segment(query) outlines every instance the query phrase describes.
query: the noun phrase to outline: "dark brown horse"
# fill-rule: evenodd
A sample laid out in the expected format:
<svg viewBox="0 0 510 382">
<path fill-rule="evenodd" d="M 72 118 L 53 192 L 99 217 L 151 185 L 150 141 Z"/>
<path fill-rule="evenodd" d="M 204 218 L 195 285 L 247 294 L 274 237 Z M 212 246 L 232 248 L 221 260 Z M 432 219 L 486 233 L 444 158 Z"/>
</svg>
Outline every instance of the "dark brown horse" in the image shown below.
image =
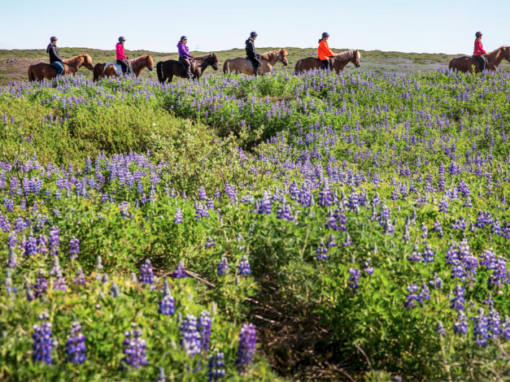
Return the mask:
<svg viewBox="0 0 510 382">
<path fill-rule="evenodd" d="M 342 71 L 349 62 L 352 62 L 356 67 L 360 67 L 361 53 L 357 50 L 352 50 L 345 52 L 336 54 L 332 60 L 332 69 L 336 71 L 337 74 Z M 311 70 L 319 69 L 321 64 L 320 60 L 316 57 L 309 57 L 302 59 L 298 60 L 295 67 L 295 73 L 298 74 L 303 72 Z"/>
<path fill-rule="evenodd" d="M 158 62 L 157 67 L 158 80 L 162 83 L 168 80 L 168 82 L 172 82 L 173 76 L 176 76 L 182 78 L 187 78 L 186 70 L 184 66 L 181 62 L 174 60 L 168 60 L 166 61 Z M 218 67 L 219 60 L 216 54 L 213 53 L 208 55 L 200 57 L 195 57 L 192 62 L 191 72 L 195 78 L 200 78 L 209 65 L 216 71 Z"/>
<path fill-rule="evenodd" d="M 455 58 L 450 61 L 449 65 L 449 69 L 457 70 L 465 73 L 468 72 L 473 73 L 473 67 L 476 74 L 481 72 L 480 65 L 477 59 L 470 56 L 462 56 L 464 57 Z M 485 55 L 488 61 L 486 70 L 491 71 L 497 71 L 498 67 L 501 63 L 503 59 L 505 59 L 510 62 L 510 47 L 506 46 L 503 46 Z"/>
<path fill-rule="evenodd" d="M 57 72 L 56 68 L 52 65 L 47 63 L 37 63 L 39 64 L 30 65 L 28 69 L 28 75 L 29 81 L 41 81 L 45 79 L 51 80 L 57 77 Z M 65 70 L 64 74 L 69 75 L 73 75 L 83 66 L 90 70 L 93 70 L 92 59 L 88 54 L 82 54 L 76 57 L 63 61 Z"/>
<path fill-rule="evenodd" d="M 261 54 L 261 65 L 259 68 L 259 72 L 262 76 L 266 73 L 271 73 L 273 67 L 279 60 L 284 66 L 288 66 L 287 52 L 284 48 L 272 51 Z M 241 73 L 248 75 L 254 75 L 253 67 L 251 61 L 248 59 L 239 57 L 232 59 L 227 59 L 224 63 L 223 70 L 225 74 L 232 73 L 236 74 Z"/>
<path fill-rule="evenodd" d="M 136 77 L 139 77 L 143 69 L 147 68 L 152 72 L 154 64 L 151 55 L 145 55 L 138 58 L 134 59 L 130 61 L 131 70 L 132 70 Z M 99 63 L 95 65 L 93 72 L 93 78 L 95 82 L 105 77 L 117 76 L 114 65 L 108 65 L 105 69 L 105 64 Z"/>
</svg>

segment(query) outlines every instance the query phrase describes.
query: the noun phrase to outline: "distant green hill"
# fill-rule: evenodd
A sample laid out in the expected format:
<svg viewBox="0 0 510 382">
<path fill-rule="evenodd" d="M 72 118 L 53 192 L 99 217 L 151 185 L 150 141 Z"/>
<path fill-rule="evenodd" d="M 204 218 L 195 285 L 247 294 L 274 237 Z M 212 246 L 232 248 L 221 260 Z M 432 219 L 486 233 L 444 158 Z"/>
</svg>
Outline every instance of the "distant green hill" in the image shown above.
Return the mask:
<svg viewBox="0 0 510 382">
<path fill-rule="evenodd" d="M 366 51 L 360 50 L 362 57 L 362 68 L 379 72 L 413 73 L 420 71 L 433 70 L 445 65 L 454 57 L 459 55 L 419 53 L 386 52 L 377 50 L 373 51 Z M 47 61 L 48 57 L 44 48 L 35 50 L 0 50 L 0 85 L 13 80 L 22 80 L 27 79 L 27 70 L 29 65 L 41 61 Z M 62 58 L 69 58 L 84 53 L 90 54 L 94 63 L 112 61 L 116 58 L 114 50 L 104 50 L 84 48 L 59 48 Z M 288 71 L 292 72 L 297 59 L 316 55 L 316 48 L 291 48 L 287 47 L 289 64 Z M 133 58 L 146 54 L 152 55 L 155 62 L 171 59 L 177 59 L 177 53 L 163 53 L 138 50 L 136 51 L 127 51 L 128 57 Z M 245 55 L 243 48 L 215 52 L 222 63 L 226 59 Z M 92 76 L 91 72 L 83 68 L 80 73 L 88 77 Z M 197 57 L 211 52 L 191 52 Z M 259 48 L 260 53 L 277 48 Z M 280 64 L 276 64 L 276 70 L 281 71 L 284 67 Z M 144 74 L 155 78 L 157 73 L 153 72 Z M 346 70 L 356 70 L 352 65 L 348 65 Z M 336 52 L 344 51 L 348 49 L 332 49 Z M 210 68 L 206 73 L 213 73 Z M 507 64 L 505 69 L 510 69 Z M 221 73 L 220 69 L 217 73 Z"/>
</svg>

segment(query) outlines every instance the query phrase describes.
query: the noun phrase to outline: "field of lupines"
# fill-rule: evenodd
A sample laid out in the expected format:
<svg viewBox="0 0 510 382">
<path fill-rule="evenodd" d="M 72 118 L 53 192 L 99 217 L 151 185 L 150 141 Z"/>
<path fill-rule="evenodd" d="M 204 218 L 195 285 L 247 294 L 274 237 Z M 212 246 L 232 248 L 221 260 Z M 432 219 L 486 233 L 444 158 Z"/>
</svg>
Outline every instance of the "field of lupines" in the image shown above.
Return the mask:
<svg viewBox="0 0 510 382">
<path fill-rule="evenodd" d="M 510 378 L 510 319 L 509 272 L 510 215 L 506 198 L 510 180 L 509 112 L 510 74 L 469 75 L 439 72 L 407 76 L 380 76 L 361 71 L 340 76 L 316 72 L 300 75 L 276 75 L 264 78 L 220 77 L 163 85 L 143 79 L 126 78 L 93 83 L 78 76 L 40 84 L 16 83 L 0 88 L 0 237 L 4 287 L 0 299 L 0 380 L 268 380 L 287 379 L 382 380 L 398 376 L 405 380 L 504 380 Z"/>
</svg>

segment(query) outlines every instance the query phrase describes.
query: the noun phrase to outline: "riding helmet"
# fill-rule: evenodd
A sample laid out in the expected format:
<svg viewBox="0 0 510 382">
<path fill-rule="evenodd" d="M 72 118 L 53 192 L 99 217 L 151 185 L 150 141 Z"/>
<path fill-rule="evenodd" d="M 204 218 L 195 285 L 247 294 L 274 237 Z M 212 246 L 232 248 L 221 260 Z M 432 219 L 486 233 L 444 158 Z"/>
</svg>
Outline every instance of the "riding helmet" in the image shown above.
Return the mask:
<svg viewBox="0 0 510 382">
<path fill-rule="evenodd" d="M 120 41 L 118 42 L 123 42 L 127 40 L 122 36 L 121 37 L 120 36 L 118 40 Z"/>
<path fill-rule="evenodd" d="M 477 38 L 483 35 L 483 33 L 479 31 L 478 32 L 477 31 L 475 35 L 476 37 Z"/>
<path fill-rule="evenodd" d="M 327 32 L 325 32 L 323 33 L 322 34 L 323 39 L 325 37 L 330 37 L 330 36 Z"/>
<path fill-rule="evenodd" d="M 50 38 L 50 42 L 57 41 L 58 40 L 57 37 L 53 36 Z"/>
<path fill-rule="evenodd" d="M 185 36 L 181 36 L 180 42 L 181 41 L 187 40 L 187 37 Z"/>
<path fill-rule="evenodd" d="M 250 37 L 253 38 L 253 37 L 257 37 L 259 35 L 254 31 L 250 33 Z"/>
</svg>

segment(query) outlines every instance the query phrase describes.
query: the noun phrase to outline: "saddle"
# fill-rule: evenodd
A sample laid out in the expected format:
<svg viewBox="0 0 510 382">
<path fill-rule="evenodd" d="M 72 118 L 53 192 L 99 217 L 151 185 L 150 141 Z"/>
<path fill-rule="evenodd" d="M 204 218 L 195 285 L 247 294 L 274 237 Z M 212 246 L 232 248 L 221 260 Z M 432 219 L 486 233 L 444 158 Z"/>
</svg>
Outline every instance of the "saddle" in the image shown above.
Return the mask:
<svg viewBox="0 0 510 382">
<path fill-rule="evenodd" d="M 481 71 L 485 70 L 487 68 L 488 64 L 488 60 L 486 56 L 484 55 L 480 55 L 482 56 L 472 56 L 472 58 L 476 60 L 480 63 L 480 67 Z"/>
<path fill-rule="evenodd" d="M 190 68 L 190 70 L 193 72 L 195 72 L 197 68 L 197 62 L 195 60 L 191 59 L 189 60 L 191 65 Z M 186 66 L 181 62 L 179 60 L 179 62 L 182 66 L 184 70 L 186 70 Z"/>
<path fill-rule="evenodd" d="M 113 66 L 115 69 L 116 75 L 118 76 L 122 75 L 122 66 L 116 63 L 110 62 L 106 62 L 104 68 L 104 72 L 109 65 Z M 128 61 L 128 70 L 127 74 L 132 73 L 131 61 Z"/>
</svg>

